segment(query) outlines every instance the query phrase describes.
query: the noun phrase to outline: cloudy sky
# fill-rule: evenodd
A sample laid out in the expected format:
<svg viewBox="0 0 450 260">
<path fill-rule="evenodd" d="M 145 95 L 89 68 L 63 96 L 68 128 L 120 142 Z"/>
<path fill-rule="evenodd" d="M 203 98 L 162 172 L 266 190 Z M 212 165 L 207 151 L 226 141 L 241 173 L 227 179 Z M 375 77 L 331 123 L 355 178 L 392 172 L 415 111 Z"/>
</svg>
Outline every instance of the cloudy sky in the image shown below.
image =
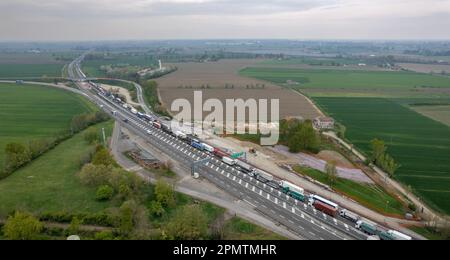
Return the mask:
<svg viewBox="0 0 450 260">
<path fill-rule="evenodd" d="M 156 39 L 271 38 L 306 39 L 450 39 L 450 0 L 0 0 L 0 41 L 33 40 L 39 41 L 58 40 L 123 40 Z"/>
</svg>

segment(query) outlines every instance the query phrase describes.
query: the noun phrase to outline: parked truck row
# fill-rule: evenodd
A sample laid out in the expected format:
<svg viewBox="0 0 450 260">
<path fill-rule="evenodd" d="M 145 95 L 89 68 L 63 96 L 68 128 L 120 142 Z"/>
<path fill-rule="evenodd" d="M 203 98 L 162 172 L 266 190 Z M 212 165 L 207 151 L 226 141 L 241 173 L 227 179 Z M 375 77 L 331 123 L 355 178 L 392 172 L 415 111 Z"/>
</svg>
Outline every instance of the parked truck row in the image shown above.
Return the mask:
<svg viewBox="0 0 450 260">
<path fill-rule="evenodd" d="M 374 223 L 363 219 L 356 214 L 348 210 L 341 208 L 336 203 L 317 195 L 312 194 L 308 196 L 303 188 L 284 180 L 279 181 L 271 174 L 252 165 L 246 161 L 241 159 L 231 159 L 232 155 L 220 148 L 215 147 L 198 139 L 197 136 L 187 134 L 180 130 L 172 128 L 170 124 L 165 122 L 154 116 L 141 113 L 123 101 L 118 96 L 106 91 L 96 84 L 94 88 L 104 96 L 109 98 L 113 101 L 148 123 L 155 128 L 173 136 L 190 145 L 194 148 L 215 157 L 220 160 L 225 164 L 238 170 L 260 181 L 278 189 L 289 196 L 301 202 L 306 202 L 317 210 L 335 218 L 339 216 L 355 224 L 355 228 L 365 233 L 373 238 L 385 240 L 410 240 L 413 238 L 394 230 L 386 230 Z"/>
</svg>

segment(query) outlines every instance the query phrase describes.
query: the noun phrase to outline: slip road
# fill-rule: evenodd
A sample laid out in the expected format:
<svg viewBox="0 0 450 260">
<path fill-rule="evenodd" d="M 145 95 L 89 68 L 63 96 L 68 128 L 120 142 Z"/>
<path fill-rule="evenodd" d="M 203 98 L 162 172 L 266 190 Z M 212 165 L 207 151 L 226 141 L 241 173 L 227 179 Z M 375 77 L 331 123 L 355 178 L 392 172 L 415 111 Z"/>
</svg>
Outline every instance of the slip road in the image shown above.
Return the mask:
<svg viewBox="0 0 450 260">
<path fill-rule="evenodd" d="M 208 247 L 194 246 L 185 246 L 182 244 L 179 246 L 174 247 L 173 254 L 174 255 L 200 256 L 201 258 L 205 257 L 207 253 L 218 255 L 277 255 L 277 250 L 276 245 L 219 245 L 214 249 L 208 250 Z"/>
</svg>

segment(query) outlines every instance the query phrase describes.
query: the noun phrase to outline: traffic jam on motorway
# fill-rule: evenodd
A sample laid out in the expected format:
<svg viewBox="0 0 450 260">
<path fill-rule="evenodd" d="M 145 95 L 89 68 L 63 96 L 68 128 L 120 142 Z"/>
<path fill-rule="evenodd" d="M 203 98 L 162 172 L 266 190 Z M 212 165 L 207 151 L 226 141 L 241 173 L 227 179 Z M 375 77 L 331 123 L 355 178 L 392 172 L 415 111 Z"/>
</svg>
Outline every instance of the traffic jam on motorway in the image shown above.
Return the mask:
<svg viewBox="0 0 450 260">
<path fill-rule="evenodd" d="M 269 173 L 256 167 L 243 159 L 238 158 L 234 159 L 236 154 L 222 148 L 218 148 L 201 140 L 196 136 L 188 134 L 178 129 L 172 129 L 171 124 L 153 114 L 147 114 L 139 112 L 132 106 L 123 101 L 119 96 L 107 91 L 97 84 L 89 81 L 89 84 L 98 95 L 113 104 L 124 109 L 154 129 L 161 131 L 181 141 L 195 149 L 219 160 L 227 166 L 243 173 L 268 186 L 285 194 L 291 198 L 304 204 L 305 208 L 310 205 L 314 212 L 318 211 L 329 216 L 337 223 L 336 219 L 339 218 L 344 221 L 353 225 L 358 231 L 367 235 L 368 239 L 373 240 L 412 240 L 412 237 L 399 232 L 395 230 L 391 230 L 381 226 L 339 206 L 339 205 L 318 195 L 306 193 L 304 189 L 285 180 L 279 180 Z M 117 111 L 112 109 L 111 113 L 117 116 Z M 128 123 L 130 118 L 124 118 L 123 122 Z M 148 136 L 154 134 L 152 131 L 147 131 Z"/>
</svg>

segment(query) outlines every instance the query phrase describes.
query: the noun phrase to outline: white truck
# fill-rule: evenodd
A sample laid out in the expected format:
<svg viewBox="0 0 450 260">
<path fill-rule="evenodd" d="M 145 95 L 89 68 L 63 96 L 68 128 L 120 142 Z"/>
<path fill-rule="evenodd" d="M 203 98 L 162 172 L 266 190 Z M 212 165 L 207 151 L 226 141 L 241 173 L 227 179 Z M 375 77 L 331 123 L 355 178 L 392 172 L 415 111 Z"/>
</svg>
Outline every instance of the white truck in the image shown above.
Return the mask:
<svg viewBox="0 0 450 260">
<path fill-rule="evenodd" d="M 409 236 L 394 230 L 389 230 L 386 232 L 397 240 L 412 240 L 412 237 Z"/>
<path fill-rule="evenodd" d="M 214 151 L 214 147 L 211 146 L 205 143 L 202 143 L 204 150 L 210 153 L 213 153 Z"/>
<path fill-rule="evenodd" d="M 352 212 L 345 209 L 341 209 L 339 213 L 341 217 L 345 218 L 355 223 L 356 223 L 361 219 L 360 216 Z"/>
<path fill-rule="evenodd" d="M 188 136 L 184 133 L 180 131 L 176 131 L 175 134 L 176 137 L 182 139 L 186 139 L 187 137 Z"/>
<path fill-rule="evenodd" d="M 253 167 L 247 163 L 243 162 L 245 161 L 240 160 L 236 160 L 236 164 L 240 170 L 241 169 L 243 171 L 247 172 L 251 172 L 253 171 Z"/>
<path fill-rule="evenodd" d="M 304 194 L 304 189 L 293 184 L 287 181 L 282 180 L 280 183 L 280 185 L 282 188 L 292 192 L 295 192 L 300 194 Z"/>
<path fill-rule="evenodd" d="M 228 157 L 223 157 L 222 160 L 224 163 L 230 166 L 234 166 L 236 163 L 236 161 Z"/>
</svg>

